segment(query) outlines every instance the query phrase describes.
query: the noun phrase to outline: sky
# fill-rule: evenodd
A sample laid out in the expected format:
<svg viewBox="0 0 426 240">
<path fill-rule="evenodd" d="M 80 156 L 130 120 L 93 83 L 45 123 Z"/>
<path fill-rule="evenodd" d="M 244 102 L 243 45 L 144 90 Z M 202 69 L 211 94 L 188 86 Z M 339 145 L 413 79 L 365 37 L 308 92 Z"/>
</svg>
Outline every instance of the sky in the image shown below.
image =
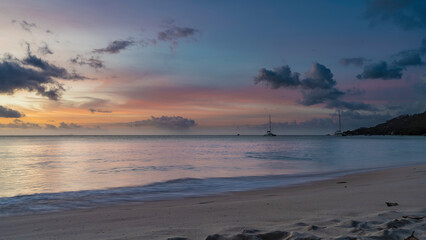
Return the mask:
<svg viewBox="0 0 426 240">
<path fill-rule="evenodd" d="M 340 1 L 336 0 L 236 1 L 133 1 L 91 0 L 62 1 L 40 0 L 34 1 L 2 0 L 0 6 L 0 135 L 65 134 L 264 134 L 268 123 L 268 115 L 272 116 L 273 132 L 281 135 L 333 133 L 337 128 L 337 112 L 341 111 L 343 130 L 372 126 L 402 114 L 412 114 L 426 111 L 426 0 L 396 0 Z"/>
</svg>

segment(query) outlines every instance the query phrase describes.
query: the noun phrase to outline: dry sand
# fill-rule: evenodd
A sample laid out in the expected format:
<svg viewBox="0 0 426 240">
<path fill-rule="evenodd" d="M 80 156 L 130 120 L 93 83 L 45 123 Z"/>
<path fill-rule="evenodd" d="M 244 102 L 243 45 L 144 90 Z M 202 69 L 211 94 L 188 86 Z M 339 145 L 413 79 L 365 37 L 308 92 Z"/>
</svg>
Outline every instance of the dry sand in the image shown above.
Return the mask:
<svg viewBox="0 0 426 240">
<path fill-rule="evenodd" d="M 289 187 L 234 193 L 216 196 L 152 202 L 54 213 L 0 218 L 0 239 L 169 239 L 262 239 L 274 240 L 280 239 L 405 239 L 413 233 L 419 239 L 426 239 L 426 218 L 420 219 L 405 218 L 402 216 L 426 216 L 426 164 L 350 175 L 336 179 Z M 384 202 L 397 202 L 397 206 L 388 207 Z"/>
</svg>

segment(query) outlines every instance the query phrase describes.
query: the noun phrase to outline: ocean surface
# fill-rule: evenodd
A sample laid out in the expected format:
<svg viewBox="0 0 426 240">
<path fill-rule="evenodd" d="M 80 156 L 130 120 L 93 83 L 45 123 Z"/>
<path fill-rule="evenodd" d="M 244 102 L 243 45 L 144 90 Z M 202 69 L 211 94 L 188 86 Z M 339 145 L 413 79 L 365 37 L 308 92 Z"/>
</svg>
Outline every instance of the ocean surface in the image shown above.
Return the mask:
<svg viewBox="0 0 426 240">
<path fill-rule="evenodd" d="M 252 136 L 16 136 L 1 136 L 0 141 L 0 216 L 56 211 L 97 206 L 197 196 L 280 186 L 286 186 L 331 178 L 357 172 L 422 163 L 426 163 L 426 137 L 390 136 L 363 136 L 343 137 L 321 136 L 280 136 L 274 137 Z"/>
</svg>

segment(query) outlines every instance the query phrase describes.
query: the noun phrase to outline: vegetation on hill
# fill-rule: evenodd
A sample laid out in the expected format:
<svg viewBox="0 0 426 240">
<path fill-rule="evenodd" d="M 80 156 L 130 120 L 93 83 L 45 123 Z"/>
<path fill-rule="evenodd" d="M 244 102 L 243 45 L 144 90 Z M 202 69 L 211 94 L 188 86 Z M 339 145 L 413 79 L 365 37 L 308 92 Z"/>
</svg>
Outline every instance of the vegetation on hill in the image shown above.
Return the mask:
<svg viewBox="0 0 426 240">
<path fill-rule="evenodd" d="M 426 111 L 418 114 L 410 115 L 402 115 L 387 121 L 385 123 L 379 124 L 374 127 L 366 128 L 361 128 L 351 131 L 346 131 L 345 134 L 348 135 L 426 135 Z"/>
</svg>

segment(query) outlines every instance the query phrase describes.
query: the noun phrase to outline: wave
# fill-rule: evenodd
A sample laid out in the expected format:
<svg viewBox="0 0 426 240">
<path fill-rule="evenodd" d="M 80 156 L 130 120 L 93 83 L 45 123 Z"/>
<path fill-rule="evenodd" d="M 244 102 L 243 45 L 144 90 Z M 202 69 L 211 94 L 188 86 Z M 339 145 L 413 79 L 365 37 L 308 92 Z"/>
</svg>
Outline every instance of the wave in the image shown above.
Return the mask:
<svg viewBox="0 0 426 240">
<path fill-rule="evenodd" d="M 162 200 L 191 197 L 205 196 L 209 195 L 239 191 L 243 191 L 299 184 L 309 182 L 323 180 L 354 173 L 372 170 L 375 169 L 359 169 L 346 171 L 306 174 L 284 175 L 253 176 L 216 178 L 184 178 L 138 186 L 113 188 L 98 190 L 90 190 L 50 193 L 43 193 L 27 195 L 22 195 L 4 198 L 0 198 L 0 216 L 6 216 L 50 212 L 75 209 L 90 208 L 102 206 Z"/>
</svg>

